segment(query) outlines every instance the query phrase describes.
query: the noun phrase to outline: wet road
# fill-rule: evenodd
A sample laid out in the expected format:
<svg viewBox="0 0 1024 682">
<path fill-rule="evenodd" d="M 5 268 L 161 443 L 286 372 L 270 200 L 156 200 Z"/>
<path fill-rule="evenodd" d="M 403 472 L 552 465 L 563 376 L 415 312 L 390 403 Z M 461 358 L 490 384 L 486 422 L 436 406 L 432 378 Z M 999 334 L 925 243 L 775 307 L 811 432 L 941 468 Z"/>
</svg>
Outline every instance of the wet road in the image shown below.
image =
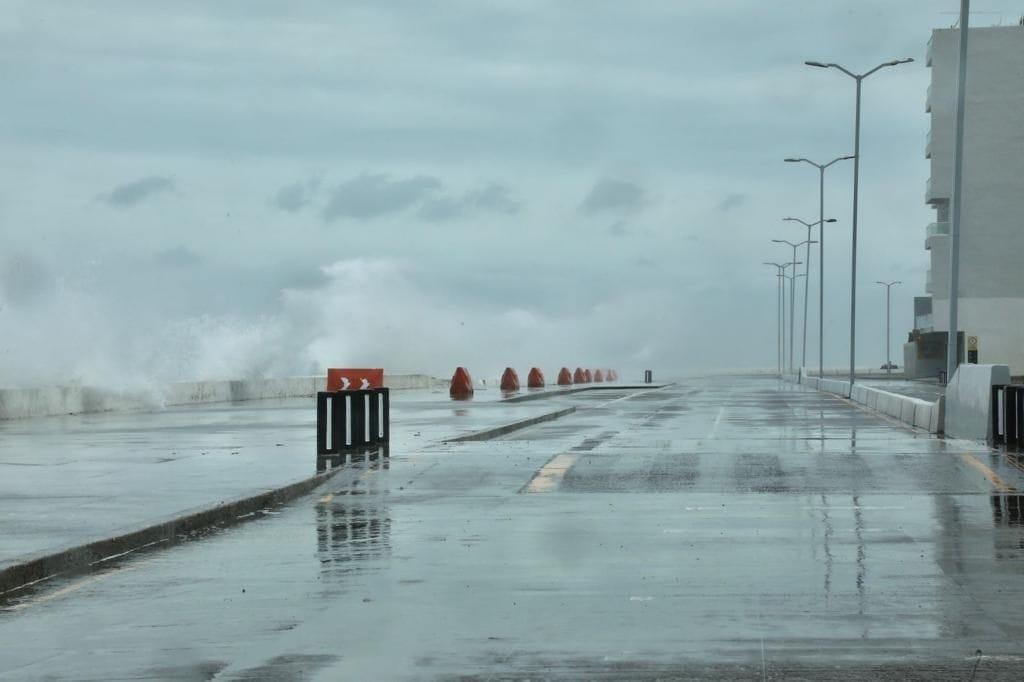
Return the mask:
<svg viewBox="0 0 1024 682">
<path fill-rule="evenodd" d="M 151 412 L 90 414 L 0 422 L 0 568 L 22 562 L 25 557 L 95 541 L 195 510 L 304 479 L 315 473 L 315 411 L 312 397 L 189 406 Z M 550 400 L 508 404 L 497 391 L 479 391 L 474 400 L 453 406 L 445 391 L 411 390 L 393 392 L 392 442 L 394 449 L 408 451 L 424 443 L 551 411 Z"/>
<path fill-rule="evenodd" d="M 0 618 L 0 679 L 663 679 L 667 678 L 970 679 L 1019 679 L 1024 668 L 1024 530 L 1019 506 L 1020 470 L 1004 456 L 961 441 L 944 441 L 915 432 L 837 398 L 766 378 L 697 380 L 650 392 L 577 394 L 575 415 L 513 434 L 507 440 L 393 449 L 390 461 L 351 465 L 318 493 L 253 521 L 193 542 L 127 559 L 100 573 L 74 578 L 5 605 Z"/>
</svg>

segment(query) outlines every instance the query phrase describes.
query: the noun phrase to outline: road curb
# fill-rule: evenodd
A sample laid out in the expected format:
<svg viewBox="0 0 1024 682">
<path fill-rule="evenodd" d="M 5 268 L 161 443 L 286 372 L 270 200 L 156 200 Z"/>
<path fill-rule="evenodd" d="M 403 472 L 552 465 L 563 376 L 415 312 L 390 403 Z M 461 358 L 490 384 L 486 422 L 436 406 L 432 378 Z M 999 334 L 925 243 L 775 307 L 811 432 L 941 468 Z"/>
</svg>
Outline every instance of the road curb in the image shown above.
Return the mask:
<svg viewBox="0 0 1024 682">
<path fill-rule="evenodd" d="M 242 517 L 266 508 L 283 504 L 309 493 L 341 471 L 341 466 L 288 485 L 195 511 L 181 514 L 167 520 L 115 536 L 31 557 L 20 563 L 0 569 L 0 596 L 67 573 L 85 571 L 113 558 L 156 544 L 175 540 L 179 535 L 205 530 L 217 524 L 236 521 Z"/>
<path fill-rule="evenodd" d="M 551 421 L 576 412 L 577 407 L 573 406 L 500 426 L 442 440 L 443 443 L 465 442 L 490 440 L 515 431 L 544 422 Z"/>
</svg>

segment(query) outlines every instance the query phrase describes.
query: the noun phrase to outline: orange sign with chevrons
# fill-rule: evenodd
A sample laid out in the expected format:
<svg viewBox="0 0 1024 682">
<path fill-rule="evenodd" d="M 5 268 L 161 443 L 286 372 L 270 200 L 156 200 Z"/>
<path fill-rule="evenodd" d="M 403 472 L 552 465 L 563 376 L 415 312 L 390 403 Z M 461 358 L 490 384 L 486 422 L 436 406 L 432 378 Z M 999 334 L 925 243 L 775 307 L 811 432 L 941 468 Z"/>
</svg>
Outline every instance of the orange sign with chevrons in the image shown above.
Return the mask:
<svg viewBox="0 0 1024 682">
<path fill-rule="evenodd" d="M 384 370 L 380 368 L 329 368 L 327 374 L 327 381 L 326 390 L 331 391 L 382 388 L 384 384 Z"/>
</svg>

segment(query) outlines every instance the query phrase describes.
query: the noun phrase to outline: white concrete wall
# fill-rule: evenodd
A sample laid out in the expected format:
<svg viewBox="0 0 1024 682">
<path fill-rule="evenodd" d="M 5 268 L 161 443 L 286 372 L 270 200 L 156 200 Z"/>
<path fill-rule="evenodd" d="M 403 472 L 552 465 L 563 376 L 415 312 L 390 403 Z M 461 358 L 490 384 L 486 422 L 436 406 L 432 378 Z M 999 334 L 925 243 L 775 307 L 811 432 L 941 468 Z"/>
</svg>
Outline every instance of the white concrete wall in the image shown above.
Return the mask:
<svg viewBox="0 0 1024 682">
<path fill-rule="evenodd" d="M 930 433 L 941 433 L 943 429 L 944 415 L 943 401 L 931 402 L 885 391 L 867 385 L 854 383 L 852 387 L 845 381 L 804 377 L 802 383 L 807 387 L 841 396 L 899 420 L 909 425 L 926 430 Z"/>
<path fill-rule="evenodd" d="M 286 377 L 288 378 L 186 382 L 176 383 L 146 391 L 139 390 L 127 391 L 84 386 L 0 389 L 0 420 L 69 414 L 155 409 L 165 406 L 311 396 L 325 388 L 325 377 Z M 420 374 L 385 375 L 385 386 L 397 390 L 447 387 L 447 381 Z"/>
<path fill-rule="evenodd" d="M 960 365 L 946 389 L 946 413 L 945 433 L 953 437 L 974 440 L 988 440 L 991 435 L 991 391 L 993 385 L 1008 384 L 1010 380 L 1010 371 L 1007 365 Z"/>
</svg>

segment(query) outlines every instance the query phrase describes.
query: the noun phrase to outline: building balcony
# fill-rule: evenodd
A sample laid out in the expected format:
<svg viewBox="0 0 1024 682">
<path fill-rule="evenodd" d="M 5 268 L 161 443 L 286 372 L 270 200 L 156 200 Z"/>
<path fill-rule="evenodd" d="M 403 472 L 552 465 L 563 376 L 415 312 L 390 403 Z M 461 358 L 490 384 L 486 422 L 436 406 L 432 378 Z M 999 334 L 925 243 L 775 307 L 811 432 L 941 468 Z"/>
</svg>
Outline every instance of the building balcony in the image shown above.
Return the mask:
<svg viewBox="0 0 1024 682">
<path fill-rule="evenodd" d="M 926 227 L 925 249 L 930 251 L 931 245 L 931 238 L 938 236 L 949 235 L 949 222 L 933 222 Z"/>
<path fill-rule="evenodd" d="M 949 188 L 938 187 L 931 177 L 926 181 L 925 196 L 925 203 L 930 204 L 948 200 L 949 196 Z"/>
</svg>

